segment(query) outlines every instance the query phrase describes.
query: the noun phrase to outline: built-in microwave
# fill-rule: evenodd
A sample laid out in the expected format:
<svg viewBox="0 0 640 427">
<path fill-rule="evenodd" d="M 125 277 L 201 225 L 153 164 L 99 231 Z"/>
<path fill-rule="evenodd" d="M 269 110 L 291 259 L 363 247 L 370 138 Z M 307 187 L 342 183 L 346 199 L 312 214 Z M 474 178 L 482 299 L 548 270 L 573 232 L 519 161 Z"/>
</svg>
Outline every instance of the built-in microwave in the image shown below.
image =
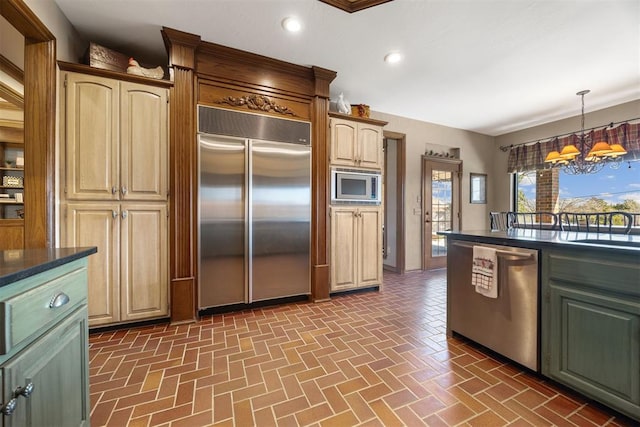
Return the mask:
<svg viewBox="0 0 640 427">
<path fill-rule="evenodd" d="M 364 171 L 348 169 L 331 168 L 331 203 L 339 203 L 376 204 L 381 204 L 381 174 L 373 171 Z"/>
</svg>

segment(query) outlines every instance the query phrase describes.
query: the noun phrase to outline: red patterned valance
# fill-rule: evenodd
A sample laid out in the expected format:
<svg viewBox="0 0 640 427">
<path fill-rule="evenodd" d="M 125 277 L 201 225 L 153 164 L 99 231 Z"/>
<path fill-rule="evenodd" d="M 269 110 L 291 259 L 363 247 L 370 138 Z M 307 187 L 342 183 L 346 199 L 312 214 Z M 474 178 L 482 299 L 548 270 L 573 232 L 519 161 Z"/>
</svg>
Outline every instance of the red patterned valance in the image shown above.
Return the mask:
<svg viewBox="0 0 640 427">
<path fill-rule="evenodd" d="M 512 147 L 509 151 L 508 168 L 509 173 L 542 169 L 549 166 L 543 162 L 548 152 L 554 150 L 561 151 L 565 145 L 572 144 L 583 151 L 582 156 L 585 156 L 592 141 L 606 141 L 610 144 L 619 143 L 628 151 L 623 160 L 636 160 L 640 159 L 640 123 L 624 123 L 614 127 L 592 130 L 585 133 L 586 147 L 581 147 L 579 143 L 579 134 L 572 134 L 570 135 L 538 142 L 531 144 L 525 144 Z"/>
</svg>

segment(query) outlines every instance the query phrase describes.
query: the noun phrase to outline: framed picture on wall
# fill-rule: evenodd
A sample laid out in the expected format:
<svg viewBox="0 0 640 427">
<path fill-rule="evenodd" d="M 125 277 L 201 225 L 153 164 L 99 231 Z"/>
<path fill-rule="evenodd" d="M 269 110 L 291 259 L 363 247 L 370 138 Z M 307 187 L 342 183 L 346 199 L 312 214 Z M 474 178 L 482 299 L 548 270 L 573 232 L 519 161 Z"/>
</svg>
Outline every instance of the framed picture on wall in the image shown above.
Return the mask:
<svg viewBox="0 0 640 427">
<path fill-rule="evenodd" d="M 486 174 L 470 173 L 470 203 L 481 204 L 486 204 L 486 184 L 487 176 Z"/>
</svg>

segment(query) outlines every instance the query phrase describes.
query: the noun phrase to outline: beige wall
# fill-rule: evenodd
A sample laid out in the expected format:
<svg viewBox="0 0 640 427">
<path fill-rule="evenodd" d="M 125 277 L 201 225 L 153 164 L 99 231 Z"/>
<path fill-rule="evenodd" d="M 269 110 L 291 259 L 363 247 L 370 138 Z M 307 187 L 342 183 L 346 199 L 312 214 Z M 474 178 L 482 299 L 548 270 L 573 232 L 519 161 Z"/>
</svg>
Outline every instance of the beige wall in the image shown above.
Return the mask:
<svg viewBox="0 0 640 427">
<path fill-rule="evenodd" d="M 0 16 L 0 53 L 7 59 L 20 69 L 24 69 L 24 38 L 4 17 Z M 15 109 L 0 109 L 0 120 L 4 125 L 21 126 L 23 119 L 23 111 Z M 19 93 L 23 95 L 24 91 L 21 83 L 1 70 L 0 71 L 0 81 L 7 86 Z"/>
<path fill-rule="evenodd" d="M 21 33 L 16 30 L 4 17 L 0 16 L 0 54 L 1 54 L 15 65 L 21 69 L 24 69 L 24 38 Z"/>
<path fill-rule="evenodd" d="M 422 188 L 421 177 L 422 157 L 427 147 L 440 146 L 460 149 L 460 156 L 463 162 L 462 190 L 461 197 L 462 225 L 463 229 L 484 229 L 488 227 L 488 209 L 486 204 L 469 204 L 469 172 L 490 174 L 494 168 L 493 164 L 494 138 L 476 133 L 373 111 L 370 117 L 388 122 L 385 130 L 406 135 L 405 216 L 405 270 L 417 270 L 422 268 L 422 233 L 423 221 L 421 196 Z"/>
<path fill-rule="evenodd" d="M 510 197 L 511 187 L 507 169 L 508 152 L 499 151 L 499 146 L 504 146 L 542 139 L 547 139 L 553 136 L 576 131 L 580 131 L 580 115 L 570 118 L 502 135 L 495 138 L 495 149 L 492 150 L 496 157 L 495 166 L 491 174 L 497 178 L 490 181 L 491 191 L 497 197 L 488 199 L 491 210 L 502 211 L 510 209 Z M 617 122 L 640 117 L 640 99 L 608 108 L 585 114 L 585 128 L 604 126 L 611 122 Z"/>
<path fill-rule="evenodd" d="M 52 0 L 24 0 L 27 5 L 56 38 L 56 53 L 57 59 L 69 62 L 77 63 L 82 56 L 88 44 L 84 42 L 54 1 Z"/>
</svg>

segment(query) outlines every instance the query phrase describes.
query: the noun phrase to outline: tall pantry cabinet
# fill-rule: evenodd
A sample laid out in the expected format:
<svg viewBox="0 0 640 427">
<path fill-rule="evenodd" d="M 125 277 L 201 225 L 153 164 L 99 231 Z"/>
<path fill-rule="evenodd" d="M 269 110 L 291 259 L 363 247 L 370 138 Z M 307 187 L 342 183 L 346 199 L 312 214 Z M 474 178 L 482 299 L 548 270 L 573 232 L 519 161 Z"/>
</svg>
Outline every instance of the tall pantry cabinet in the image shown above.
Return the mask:
<svg viewBox="0 0 640 427">
<path fill-rule="evenodd" d="M 366 204 L 355 202 L 339 202 L 333 201 L 330 207 L 330 260 L 331 264 L 330 271 L 331 292 L 336 293 L 362 288 L 382 287 L 383 260 L 382 256 L 383 206 L 379 204 Z M 387 122 L 329 112 L 330 120 L 330 169 L 379 173 L 382 179 L 384 162 L 383 145 L 383 127 Z M 335 192 L 336 188 L 331 188 L 331 192 Z"/>
<path fill-rule="evenodd" d="M 116 78 L 105 72 L 93 72 L 91 68 L 77 72 L 79 66 L 61 65 L 62 140 L 61 149 L 61 238 L 63 246 L 98 246 L 98 252 L 89 261 L 89 326 L 94 326 L 164 317 L 169 315 L 168 296 L 168 88 L 159 81 L 157 85 L 123 80 L 127 77 Z"/>
</svg>

